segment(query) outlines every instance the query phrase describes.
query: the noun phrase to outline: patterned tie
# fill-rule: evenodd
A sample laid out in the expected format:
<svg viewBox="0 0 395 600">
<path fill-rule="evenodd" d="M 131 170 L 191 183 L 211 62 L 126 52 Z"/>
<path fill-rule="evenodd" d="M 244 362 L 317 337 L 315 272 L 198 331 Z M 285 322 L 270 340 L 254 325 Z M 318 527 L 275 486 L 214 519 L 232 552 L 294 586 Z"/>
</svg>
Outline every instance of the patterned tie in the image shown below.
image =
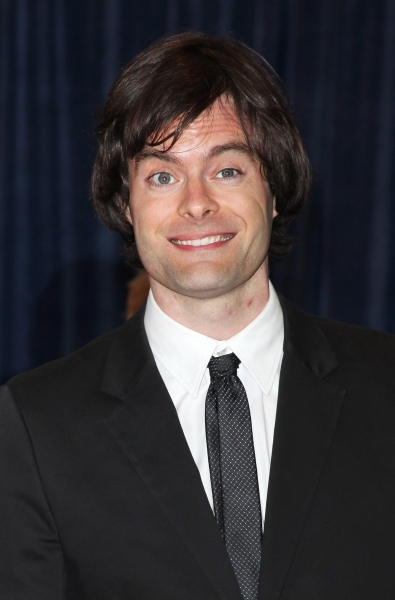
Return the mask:
<svg viewBox="0 0 395 600">
<path fill-rule="evenodd" d="M 211 380 L 206 401 L 206 434 L 215 516 L 226 546 L 244 600 L 257 600 L 261 555 L 261 544 L 262 526 L 260 501 L 250 415 L 248 401 L 245 389 L 236 372 L 240 361 L 234 353 L 211 358 L 208 366 Z"/>
</svg>

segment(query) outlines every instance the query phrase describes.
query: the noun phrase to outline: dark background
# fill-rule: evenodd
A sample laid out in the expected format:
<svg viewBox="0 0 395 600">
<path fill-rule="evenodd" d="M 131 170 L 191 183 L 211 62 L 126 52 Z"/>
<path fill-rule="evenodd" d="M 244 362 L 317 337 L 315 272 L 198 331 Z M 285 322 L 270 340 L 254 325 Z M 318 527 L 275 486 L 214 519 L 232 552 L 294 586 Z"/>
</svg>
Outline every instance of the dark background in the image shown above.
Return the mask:
<svg viewBox="0 0 395 600">
<path fill-rule="evenodd" d="M 395 308 L 392 300 L 395 290 L 394 200 L 395 82 L 395 1 L 389 0 L 0 0 L 0 380 L 69 352 L 122 322 L 127 281 L 132 272 L 123 265 L 118 238 L 105 230 L 93 216 L 89 203 L 89 177 L 95 150 L 93 134 L 94 113 L 104 101 L 106 92 L 120 67 L 159 36 L 187 28 L 237 36 L 263 54 L 283 78 L 315 172 L 314 192 L 305 213 L 294 228 L 296 237 L 293 255 L 272 271 L 272 279 L 288 298 L 307 311 L 338 319 L 395 332 Z"/>
</svg>

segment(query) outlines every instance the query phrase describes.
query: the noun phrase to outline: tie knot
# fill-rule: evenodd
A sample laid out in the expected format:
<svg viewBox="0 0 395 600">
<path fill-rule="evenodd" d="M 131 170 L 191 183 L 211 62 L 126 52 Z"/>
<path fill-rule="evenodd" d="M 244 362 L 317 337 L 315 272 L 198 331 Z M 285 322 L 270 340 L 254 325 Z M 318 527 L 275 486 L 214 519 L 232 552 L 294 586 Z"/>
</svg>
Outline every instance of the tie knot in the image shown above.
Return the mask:
<svg viewBox="0 0 395 600">
<path fill-rule="evenodd" d="M 208 366 L 210 373 L 211 380 L 217 379 L 221 377 L 226 377 L 232 375 L 236 375 L 238 367 L 240 363 L 240 359 L 233 353 L 228 354 L 216 357 L 212 357 L 209 362 Z"/>
</svg>

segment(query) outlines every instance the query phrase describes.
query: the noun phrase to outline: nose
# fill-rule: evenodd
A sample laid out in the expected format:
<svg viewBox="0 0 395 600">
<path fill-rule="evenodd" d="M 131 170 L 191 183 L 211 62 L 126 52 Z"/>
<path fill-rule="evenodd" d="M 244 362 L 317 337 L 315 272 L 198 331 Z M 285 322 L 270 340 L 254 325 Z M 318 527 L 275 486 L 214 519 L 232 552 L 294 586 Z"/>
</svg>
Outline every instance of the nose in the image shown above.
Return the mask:
<svg viewBox="0 0 395 600">
<path fill-rule="evenodd" d="M 181 201 L 178 208 L 179 214 L 185 218 L 191 219 L 197 221 L 201 221 L 214 214 L 219 210 L 219 206 L 207 184 L 199 178 L 197 177 L 188 181 Z"/>
</svg>

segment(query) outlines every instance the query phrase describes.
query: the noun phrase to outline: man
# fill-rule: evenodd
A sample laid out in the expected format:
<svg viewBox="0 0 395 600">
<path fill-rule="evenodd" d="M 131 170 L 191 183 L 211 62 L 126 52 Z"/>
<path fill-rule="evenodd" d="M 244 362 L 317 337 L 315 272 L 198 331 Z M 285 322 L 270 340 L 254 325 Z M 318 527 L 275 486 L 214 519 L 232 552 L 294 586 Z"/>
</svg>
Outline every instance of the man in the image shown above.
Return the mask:
<svg viewBox="0 0 395 600">
<path fill-rule="evenodd" d="M 286 226 L 302 207 L 310 185 L 310 168 L 293 120 L 268 65 L 238 42 L 191 33 L 162 40 L 131 62 L 122 72 L 110 92 L 98 130 L 99 149 L 93 174 L 92 195 L 96 212 L 105 223 L 123 235 L 129 260 L 136 260 L 136 250 L 150 277 L 151 292 L 146 306 L 126 324 L 66 358 L 11 380 L 1 393 L 1 514 L 0 597 L 8 600 L 125 599 L 321 600 L 395 598 L 394 374 L 395 342 L 392 336 L 305 315 L 277 296 L 268 279 L 268 256 L 279 257 L 287 251 Z"/>
</svg>

